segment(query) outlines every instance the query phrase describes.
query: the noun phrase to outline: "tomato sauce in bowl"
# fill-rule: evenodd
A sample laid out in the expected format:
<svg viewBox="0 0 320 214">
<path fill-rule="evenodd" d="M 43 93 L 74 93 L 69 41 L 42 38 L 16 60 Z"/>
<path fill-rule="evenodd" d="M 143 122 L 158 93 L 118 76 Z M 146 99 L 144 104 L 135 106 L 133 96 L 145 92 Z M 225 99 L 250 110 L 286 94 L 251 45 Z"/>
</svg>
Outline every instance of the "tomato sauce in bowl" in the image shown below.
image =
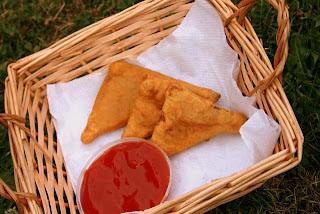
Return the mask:
<svg viewBox="0 0 320 214">
<path fill-rule="evenodd" d="M 137 138 L 125 138 L 109 144 L 101 150 L 89 160 L 80 177 L 78 184 L 77 198 L 80 211 L 87 214 L 103 213 L 114 214 L 118 214 L 123 212 L 140 211 L 150 208 L 159 204 L 163 201 L 169 192 L 171 176 L 171 171 L 168 157 L 159 147 L 143 139 Z"/>
</svg>

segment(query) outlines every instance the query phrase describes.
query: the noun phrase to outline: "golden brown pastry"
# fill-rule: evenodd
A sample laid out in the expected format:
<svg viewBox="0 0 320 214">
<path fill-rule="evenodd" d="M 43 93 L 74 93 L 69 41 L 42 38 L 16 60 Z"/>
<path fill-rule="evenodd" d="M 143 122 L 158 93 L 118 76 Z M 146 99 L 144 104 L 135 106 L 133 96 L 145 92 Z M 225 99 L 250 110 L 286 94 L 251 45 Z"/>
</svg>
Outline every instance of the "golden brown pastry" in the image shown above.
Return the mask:
<svg viewBox="0 0 320 214">
<path fill-rule="evenodd" d="M 98 136 L 102 134 L 119 128 L 125 125 L 128 120 L 136 99 L 139 93 L 139 87 L 141 83 L 148 75 L 152 75 L 167 79 L 175 80 L 174 79 L 157 72 L 123 61 L 117 61 L 110 65 L 108 74 L 106 76 L 102 84 L 97 96 L 91 113 L 88 119 L 87 125 L 81 136 L 81 141 L 86 144 L 90 143 Z M 221 95 L 208 89 L 201 88 L 199 91 L 204 97 L 215 97 L 219 98 Z M 191 87 L 200 88 L 198 87 L 189 85 Z"/>
<path fill-rule="evenodd" d="M 155 126 L 151 141 L 155 143 L 159 146 L 170 156 L 174 154 L 185 150 L 204 140 L 208 139 L 215 135 L 222 133 L 227 133 L 238 134 L 241 126 L 246 122 L 247 118 L 242 114 L 226 110 L 217 106 L 197 95 L 185 88 L 175 85 L 169 87 L 166 92 L 166 96 L 162 110 L 163 114 L 159 123 Z"/>
<path fill-rule="evenodd" d="M 127 137 L 135 137 L 146 138 L 151 136 L 155 126 L 158 122 L 160 118 L 165 97 L 166 92 L 169 86 L 176 84 L 189 89 L 196 94 L 206 99 L 210 102 L 216 102 L 220 98 L 220 94 L 214 94 L 211 90 L 204 88 L 194 86 L 185 82 L 180 81 L 175 79 L 165 79 L 160 77 L 154 76 L 150 76 L 140 84 L 139 95 L 135 101 L 135 105 L 133 109 L 129 119 L 126 127 L 122 135 L 122 138 Z M 212 94 L 216 96 L 208 96 Z"/>
</svg>

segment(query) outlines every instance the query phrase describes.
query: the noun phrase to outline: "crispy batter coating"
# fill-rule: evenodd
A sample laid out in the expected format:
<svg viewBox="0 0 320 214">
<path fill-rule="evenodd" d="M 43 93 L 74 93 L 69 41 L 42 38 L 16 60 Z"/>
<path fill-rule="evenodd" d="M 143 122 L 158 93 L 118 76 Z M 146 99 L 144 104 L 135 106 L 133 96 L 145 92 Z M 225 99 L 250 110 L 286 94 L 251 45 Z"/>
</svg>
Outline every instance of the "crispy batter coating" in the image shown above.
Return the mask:
<svg viewBox="0 0 320 214">
<path fill-rule="evenodd" d="M 102 84 L 97 96 L 91 113 L 88 119 L 87 125 L 81 136 L 81 141 L 86 144 L 90 143 L 98 136 L 102 134 L 119 128 L 125 125 L 128 119 L 134 104 L 134 100 L 138 95 L 138 89 L 140 84 L 149 72 L 143 69 L 133 69 L 134 66 L 124 62 L 118 62 L 110 65 L 108 74 L 106 76 Z"/>
<path fill-rule="evenodd" d="M 185 150 L 195 145 L 204 140 L 208 140 L 213 136 L 222 133 L 227 133 L 238 134 L 241 126 L 246 122 L 247 118 L 242 114 L 226 110 L 217 106 L 197 95 L 187 89 L 177 85 L 173 85 L 168 88 L 164 104 L 162 109 L 163 115 L 160 121 L 155 128 L 151 140 L 159 146 L 170 156 L 174 154 Z"/>
<path fill-rule="evenodd" d="M 128 120 L 134 105 L 134 103 L 139 93 L 139 87 L 142 81 L 146 79 L 148 75 L 158 76 L 164 79 L 174 80 L 174 79 L 157 72 L 123 61 L 118 61 L 111 64 L 109 68 L 109 71 L 104 80 L 96 98 L 92 111 L 88 119 L 87 125 L 81 136 L 81 141 L 86 144 L 90 143 L 98 136 L 105 133 L 119 128 L 125 125 Z M 215 97 L 215 99 L 219 99 L 221 95 L 208 89 L 203 88 L 198 92 L 203 94 L 203 97 Z M 200 88 L 195 86 L 189 86 L 198 88 Z"/>
<path fill-rule="evenodd" d="M 154 129 L 160 118 L 165 97 L 166 92 L 169 86 L 176 84 L 189 89 L 196 94 L 202 97 L 210 102 L 216 102 L 220 98 L 220 94 L 215 93 L 208 89 L 199 87 L 174 79 L 166 79 L 155 76 L 150 76 L 140 84 L 139 95 L 135 102 L 135 105 L 133 109 L 129 119 L 126 127 L 121 137 L 135 137 L 146 138 L 151 136 Z M 209 96 L 213 94 L 215 96 Z"/>
</svg>

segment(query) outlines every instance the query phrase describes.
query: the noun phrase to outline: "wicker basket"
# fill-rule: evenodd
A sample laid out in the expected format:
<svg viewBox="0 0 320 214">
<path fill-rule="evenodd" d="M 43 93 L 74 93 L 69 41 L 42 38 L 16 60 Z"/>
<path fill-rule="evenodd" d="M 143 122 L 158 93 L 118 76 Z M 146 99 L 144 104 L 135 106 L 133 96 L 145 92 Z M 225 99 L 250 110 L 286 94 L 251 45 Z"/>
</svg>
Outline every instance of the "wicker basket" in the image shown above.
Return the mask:
<svg viewBox="0 0 320 214">
<path fill-rule="evenodd" d="M 0 179 L 0 190 L 1 196 L 15 200 L 20 212 L 31 213 L 76 213 L 77 209 L 75 197 L 69 176 L 66 170 L 59 142 L 56 137 L 54 125 L 48 110 L 48 104 L 46 92 L 46 84 L 65 82 L 87 74 L 99 72 L 105 69 L 111 62 L 132 56 L 138 55 L 157 43 L 163 38 L 175 30 L 192 6 L 192 1 L 188 0 L 171 1 L 167 0 L 146 0 L 117 14 L 97 22 L 57 42 L 48 48 L 21 59 L 7 67 L 8 75 L 5 81 L 5 114 L 0 114 L 0 121 L 8 128 L 11 153 L 14 166 L 14 175 L 17 192 L 13 191 Z M 236 6 L 230 0 L 209 0 L 217 11 L 225 25 L 225 31 L 229 44 L 239 55 L 241 63 L 238 85 L 244 95 L 257 97 L 256 105 L 281 124 L 282 131 L 274 149 L 274 154 L 266 159 L 245 170 L 222 179 L 215 180 L 176 199 L 166 202 L 143 213 L 203 213 L 220 205 L 242 196 L 261 186 L 268 179 L 292 168 L 301 161 L 302 153 L 303 136 L 301 130 L 281 85 L 281 76 L 288 54 L 289 15 L 287 6 L 284 0 L 268 0 L 278 12 L 277 49 L 273 66 L 266 54 L 262 44 L 245 15 L 255 2 L 255 0 L 244 0 Z"/>
</svg>

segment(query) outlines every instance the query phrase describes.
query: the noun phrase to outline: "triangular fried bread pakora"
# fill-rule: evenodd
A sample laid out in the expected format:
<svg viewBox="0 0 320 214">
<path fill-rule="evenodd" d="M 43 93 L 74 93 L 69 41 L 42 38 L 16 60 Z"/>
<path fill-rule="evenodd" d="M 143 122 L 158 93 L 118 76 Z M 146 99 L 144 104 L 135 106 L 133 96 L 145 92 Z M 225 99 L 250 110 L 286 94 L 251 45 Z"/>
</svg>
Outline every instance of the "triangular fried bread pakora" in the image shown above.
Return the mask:
<svg viewBox="0 0 320 214">
<path fill-rule="evenodd" d="M 174 85 L 169 87 L 166 92 L 166 96 L 162 110 L 163 115 L 162 115 L 161 119 L 154 129 L 151 141 L 159 146 L 170 156 L 174 154 L 185 150 L 195 145 L 204 140 L 208 140 L 213 136 L 222 133 L 227 133 L 238 134 L 241 126 L 246 122 L 247 118 L 242 114 L 226 110 L 217 106 L 197 95 L 187 89 L 176 85 Z"/>
<path fill-rule="evenodd" d="M 126 127 L 122 135 L 122 138 L 127 137 L 135 137 L 146 138 L 151 136 L 153 132 L 154 128 L 158 122 L 160 118 L 165 97 L 166 92 L 169 86 L 176 84 L 187 88 L 194 93 L 207 100 L 212 103 L 217 102 L 220 97 L 219 95 L 209 96 L 208 89 L 194 86 L 185 82 L 173 79 L 165 79 L 160 77 L 154 76 L 149 75 L 148 78 L 141 83 L 138 96 L 131 114 Z"/>
</svg>

